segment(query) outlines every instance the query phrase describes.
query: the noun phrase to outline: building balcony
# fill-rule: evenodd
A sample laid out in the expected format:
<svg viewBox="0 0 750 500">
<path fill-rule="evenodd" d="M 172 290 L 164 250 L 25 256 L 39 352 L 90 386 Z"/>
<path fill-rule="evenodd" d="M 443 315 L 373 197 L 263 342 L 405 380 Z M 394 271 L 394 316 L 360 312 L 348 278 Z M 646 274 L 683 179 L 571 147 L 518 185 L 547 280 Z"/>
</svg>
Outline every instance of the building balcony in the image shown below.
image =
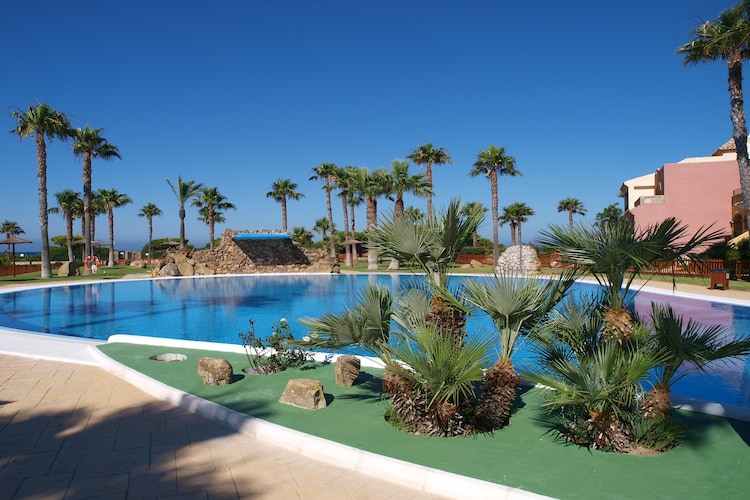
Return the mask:
<svg viewBox="0 0 750 500">
<path fill-rule="evenodd" d="M 664 195 L 656 195 L 654 196 L 643 196 L 639 198 L 636 201 L 634 205 L 636 207 L 643 205 L 664 204 Z"/>
</svg>

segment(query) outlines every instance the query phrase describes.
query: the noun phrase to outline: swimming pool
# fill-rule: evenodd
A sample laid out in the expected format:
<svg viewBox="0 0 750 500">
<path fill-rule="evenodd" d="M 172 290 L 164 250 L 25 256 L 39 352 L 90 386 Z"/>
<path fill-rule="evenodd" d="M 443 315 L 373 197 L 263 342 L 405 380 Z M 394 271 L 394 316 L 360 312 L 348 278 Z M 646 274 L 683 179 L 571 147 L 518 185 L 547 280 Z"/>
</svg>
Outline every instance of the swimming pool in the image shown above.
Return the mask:
<svg viewBox="0 0 750 500">
<path fill-rule="evenodd" d="M 352 303 L 358 290 L 369 282 L 387 285 L 397 289 L 415 278 L 410 275 L 389 274 L 375 275 L 289 275 L 224 276 L 144 280 L 111 281 L 22 290 L 0 293 L 0 327 L 19 330 L 104 340 L 115 334 L 124 334 L 239 344 L 238 333 L 247 331 L 249 318 L 255 322 L 256 335 L 266 336 L 281 318 L 287 318 L 296 337 L 301 339 L 306 329 L 296 321 L 302 317 L 315 317 L 325 312 L 340 311 L 344 306 Z M 673 392 L 675 397 L 687 397 L 750 408 L 750 362 L 738 362 L 727 365 L 717 365 L 709 374 L 688 376 L 676 383 Z M 750 307 L 641 292 L 636 298 L 636 310 L 645 316 L 650 310 L 650 301 L 669 302 L 678 313 L 707 325 L 721 324 L 726 326 L 730 335 L 750 333 Z M 490 321 L 483 315 L 475 315 L 469 322 L 470 331 L 491 328 Z M 513 361 L 522 368 L 526 357 L 521 352 Z M 593 285 L 575 284 L 579 290 L 595 289 Z"/>
</svg>

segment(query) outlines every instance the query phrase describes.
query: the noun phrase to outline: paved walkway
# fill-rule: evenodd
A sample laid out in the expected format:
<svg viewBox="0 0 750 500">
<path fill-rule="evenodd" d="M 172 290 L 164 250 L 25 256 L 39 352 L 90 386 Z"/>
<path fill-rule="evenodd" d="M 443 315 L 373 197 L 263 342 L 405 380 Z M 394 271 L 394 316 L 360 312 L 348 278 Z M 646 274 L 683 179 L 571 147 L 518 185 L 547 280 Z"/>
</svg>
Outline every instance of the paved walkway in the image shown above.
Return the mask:
<svg viewBox="0 0 750 500">
<path fill-rule="evenodd" d="M 152 397 L 95 366 L 0 354 L 0 499 L 158 498 L 349 499 L 425 499 L 434 497 L 377 478 L 301 457 L 294 453 L 254 439 Z"/>
</svg>

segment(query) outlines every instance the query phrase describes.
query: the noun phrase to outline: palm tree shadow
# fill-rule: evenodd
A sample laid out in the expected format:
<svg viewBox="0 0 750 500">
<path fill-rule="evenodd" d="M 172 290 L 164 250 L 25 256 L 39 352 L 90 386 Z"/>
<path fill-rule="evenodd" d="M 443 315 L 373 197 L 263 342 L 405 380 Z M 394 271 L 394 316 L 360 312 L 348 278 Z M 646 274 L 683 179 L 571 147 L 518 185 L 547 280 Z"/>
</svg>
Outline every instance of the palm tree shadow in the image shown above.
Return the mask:
<svg viewBox="0 0 750 500">
<path fill-rule="evenodd" d="M 2 428 L 1 436 L 14 436 L 14 439 L 0 439 L 0 462 L 5 463 L 0 480 L 6 498 L 87 498 L 101 495 L 101 485 L 112 476 L 113 468 L 131 478 L 122 485 L 123 491 L 111 490 L 115 496 L 121 493 L 140 498 L 176 496 L 180 493 L 175 477 L 174 454 L 185 448 L 200 447 L 204 442 L 236 435 L 235 430 L 208 420 L 185 409 L 161 402 L 154 402 L 142 406 L 121 409 L 99 417 L 93 422 L 89 411 L 83 409 L 52 411 L 32 411 L 21 413 Z M 222 475 L 209 470 L 179 469 L 180 480 L 206 484 L 206 488 L 222 486 L 224 479 Z M 246 483 L 241 495 L 248 498 L 270 494 L 270 487 L 259 483 Z M 46 475 L 56 480 L 41 480 L 37 465 L 41 461 L 45 461 Z M 14 401 L 2 401 L 6 406 Z"/>
</svg>

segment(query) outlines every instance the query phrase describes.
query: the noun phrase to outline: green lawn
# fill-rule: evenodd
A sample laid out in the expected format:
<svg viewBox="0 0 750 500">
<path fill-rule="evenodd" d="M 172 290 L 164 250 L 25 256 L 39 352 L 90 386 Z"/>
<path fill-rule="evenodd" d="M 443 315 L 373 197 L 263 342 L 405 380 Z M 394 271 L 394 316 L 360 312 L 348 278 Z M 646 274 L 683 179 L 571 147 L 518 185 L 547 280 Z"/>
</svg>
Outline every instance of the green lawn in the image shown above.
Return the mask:
<svg viewBox="0 0 750 500">
<path fill-rule="evenodd" d="M 0 277 L 0 285 L 12 285 L 25 284 L 71 282 L 79 281 L 106 280 L 119 279 L 126 275 L 137 274 L 145 274 L 150 269 L 141 269 L 123 265 L 111 267 L 100 266 L 96 275 L 67 277 L 60 277 L 56 276 L 57 270 L 53 265 L 53 277 L 44 279 L 40 277 L 40 272 L 29 273 Z"/>
<path fill-rule="evenodd" d="M 248 365 L 245 355 L 115 343 L 99 346 L 102 352 L 119 362 L 168 385 L 235 410 L 290 428 L 361 449 L 423 465 L 560 498 L 677 498 L 681 499 L 742 498 L 750 491 L 750 475 L 745 473 L 750 464 L 750 423 L 680 411 L 675 417 L 688 424 L 688 439 L 677 448 L 657 456 L 632 456 L 597 452 L 559 442 L 535 422 L 540 407 L 532 393 L 525 393 L 509 427 L 491 434 L 460 438 L 442 438 L 408 435 L 394 429 L 382 418 L 385 409 L 380 388 L 382 370 L 366 369 L 355 387 L 345 388 L 336 385 L 332 365 L 314 364 L 268 376 L 249 376 L 240 370 Z M 277 402 L 289 378 L 315 378 L 323 383 L 330 406 L 311 412 Z M 204 386 L 196 371 L 196 361 L 201 356 L 222 356 L 232 362 L 237 380 L 229 386 Z M 185 362 L 152 362 L 149 357 L 167 352 L 178 352 L 189 356 Z"/>
</svg>

